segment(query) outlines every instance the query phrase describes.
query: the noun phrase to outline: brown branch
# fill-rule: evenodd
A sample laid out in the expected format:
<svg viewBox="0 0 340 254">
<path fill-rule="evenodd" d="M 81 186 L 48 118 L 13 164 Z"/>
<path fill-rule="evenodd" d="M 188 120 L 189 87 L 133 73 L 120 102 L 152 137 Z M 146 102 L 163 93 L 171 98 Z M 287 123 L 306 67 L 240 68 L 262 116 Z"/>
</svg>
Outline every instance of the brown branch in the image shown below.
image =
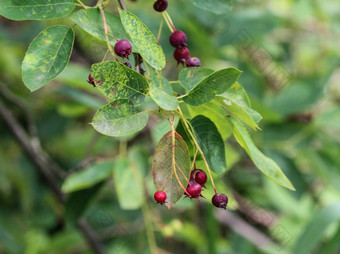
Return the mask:
<svg viewBox="0 0 340 254">
<path fill-rule="evenodd" d="M 94 252 L 94 253 L 99 254 L 105 254 L 105 252 L 92 229 L 85 219 L 80 219 L 77 224 L 77 226 L 82 233 L 87 242 Z"/>
<path fill-rule="evenodd" d="M 48 184 L 56 196 L 58 200 L 62 203 L 64 203 L 65 199 L 64 195 L 60 189 L 59 184 L 55 181 L 55 177 L 50 169 L 55 166 L 51 161 L 41 149 L 37 142 L 36 142 L 28 136 L 23 128 L 12 115 L 11 113 L 0 100 L 0 114 L 5 124 L 9 130 L 37 168 Z"/>
<path fill-rule="evenodd" d="M 275 243 L 267 236 L 243 220 L 231 211 L 227 210 L 218 209 L 215 213 L 215 216 L 220 223 L 227 226 L 232 229 L 232 230 L 246 239 L 262 250 L 266 250 L 270 249 L 275 246 Z"/>
<path fill-rule="evenodd" d="M 118 0 L 118 2 L 120 6 L 120 7 L 122 10 L 126 10 L 126 8 L 124 4 L 123 0 Z"/>
</svg>

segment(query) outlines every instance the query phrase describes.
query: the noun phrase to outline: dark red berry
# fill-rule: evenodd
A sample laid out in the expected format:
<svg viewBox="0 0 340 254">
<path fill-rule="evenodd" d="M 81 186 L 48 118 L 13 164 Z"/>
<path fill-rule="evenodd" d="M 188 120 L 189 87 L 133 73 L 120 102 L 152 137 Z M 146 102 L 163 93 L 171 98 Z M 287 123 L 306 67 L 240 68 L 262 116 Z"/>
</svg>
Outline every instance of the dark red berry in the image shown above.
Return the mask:
<svg viewBox="0 0 340 254">
<path fill-rule="evenodd" d="M 197 170 L 193 176 L 193 178 L 196 182 L 202 186 L 204 186 L 204 185 L 207 181 L 207 177 L 206 173 L 202 170 L 198 169 L 200 170 Z"/>
<path fill-rule="evenodd" d="M 131 68 L 132 68 L 131 64 L 128 62 L 124 62 L 123 64 L 128 67 Z"/>
<path fill-rule="evenodd" d="M 162 12 L 166 10 L 168 6 L 168 1 L 166 0 L 158 0 L 154 3 L 153 7 L 155 11 L 156 10 L 158 12 Z"/>
<path fill-rule="evenodd" d="M 194 179 L 190 179 L 188 184 L 187 187 L 188 189 L 189 186 L 194 184 L 197 183 Z M 186 193 L 185 192 L 185 194 L 186 194 Z"/>
<path fill-rule="evenodd" d="M 197 183 L 192 183 L 194 184 L 189 185 L 186 190 L 190 195 L 191 198 L 198 198 L 201 194 L 202 189 L 201 185 Z"/>
<path fill-rule="evenodd" d="M 93 87 L 96 87 L 94 78 L 92 77 L 91 72 L 88 77 L 88 82 L 87 80 L 88 83 L 93 85 Z"/>
<path fill-rule="evenodd" d="M 178 63 L 182 63 L 182 64 L 186 62 L 186 60 L 190 57 L 190 53 L 188 49 L 189 48 L 183 47 L 185 48 L 176 48 L 176 50 L 174 52 L 174 57 L 177 61 Z"/>
<path fill-rule="evenodd" d="M 190 176 L 190 180 L 194 180 L 194 175 L 195 177 L 196 172 L 198 172 L 198 169 L 195 169 L 191 171 Z"/>
<path fill-rule="evenodd" d="M 218 193 L 213 196 L 212 201 L 213 205 L 219 208 L 224 208 L 225 210 L 228 203 L 228 197 L 224 194 L 218 194 Z"/>
<path fill-rule="evenodd" d="M 187 38 L 186 34 L 182 31 L 174 31 L 170 36 L 169 40 L 171 45 L 177 48 L 178 47 L 183 47 L 187 46 L 186 41 L 187 43 Z"/>
<path fill-rule="evenodd" d="M 156 203 L 164 204 L 167 197 L 166 193 L 162 191 L 157 191 L 154 195 L 154 199 L 158 202 Z"/>
<path fill-rule="evenodd" d="M 115 44 L 114 49 L 115 53 L 119 56 L 123 58 L 127 58 L 128 60 L 128 57 L 131 53 L 132 48 L 130 42 L 126 40 L 120 40 Z"/>
<path fill-rule="evenodd" d="M 189 67 L 198 67 L 200 66 L 200 62 L 199 58 L 195 57 L 190 57 L 192 58 L 188 58 L 186 61 L 186 66 Z"/>
</svg>

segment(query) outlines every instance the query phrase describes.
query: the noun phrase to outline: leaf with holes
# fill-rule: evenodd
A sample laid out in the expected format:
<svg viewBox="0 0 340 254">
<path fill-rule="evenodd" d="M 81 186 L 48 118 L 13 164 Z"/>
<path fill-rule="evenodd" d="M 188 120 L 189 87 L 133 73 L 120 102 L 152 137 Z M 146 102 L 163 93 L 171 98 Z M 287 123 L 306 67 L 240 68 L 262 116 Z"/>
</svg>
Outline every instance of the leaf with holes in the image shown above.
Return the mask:
<svg viewBox="0 0 340 254">
<path fill-rule="evenodd" d="M 111 100 L 124 99 L 128 99 L 132 101 L 134 105 L 138 105 L 142 103 L 145 98 L 145 94 L 148 89 L 148 84 L 144 77 L 140 74 L 128 67 L 122 64 L 115 61 L 106 61 L 108 62 L 103 62 L 92 65 L 91 70 L 91 74 L 95 81 L 97 87 L 102 94 Z"/>
<path fill-rule="evenodd" d="M 121 21 L 126 31 L 129 35 L 133 43 L 137 50 L 146 62 L 151 65 L 154 69 L 160 70 L 164 68 L 166 63 L 165 60 L 165 56 L 163 51 L 161 47 L 157 42 L 156 38 L 149 29 L 140 19 L 130 12 L 119 9 L 120 17 L 121 17 Z"/>
<path fill-rule="evenodd" d="M 173 110 L 177 109 L 178 105 L 178 102 L 176 97 L 172 95 L 172 88 L 170 84 L 166 78 L 164 77 L 159 78 L 156 74 L 152 77 L 152 81 L 150 84 L 150 94 L 151 98 L 155 101 L 157 105 L 166 110 Z"/>
<path fill-rule="evenodd" d="M 0 15 L 13 20 L 44 20 L 63 17 L 71 13 L 75 6 L 72 0 L 34 0 L 36 1 L 28 0 L 0 0 Z"/>
<path fill-rule="evenodd" d="M 91 35 L 105 42 L 106 42 L 105 31 L 104 31 L 102 15 L 99 9 L 90 9 L 86 10 L 80 10 L 72 15 L 72 19 L 78 26 Z M 128 39 L 128 36 L 123 27 L 120 20 L 119 16 L 114 15 L 108 12 L 105 12 L 105 16 L 108 28 L 108 32 L 116 37 L 118 40 L 123 39 Z M 109 36 L 109 40 L 111 45 L 115 46 L 116 40 L 111 36 Z"/>
<path fill-rule="evenodd" d="M 190 173 L 190 159 L 188 147 L 182 137 L 176 132 L 174 132 L 174 137 L 171 130 L 162 137 L 157 145 L 153 159 L 152 167 L 152 171 L 154 183 L 156 190 L 163 190 L 167 195 L 166 201 L 169 207 L 180 199 L 184 192 L 179 183 L 177 177 L 184 188 L 187 186 L 187 179 L 189 179 Z M 173 144 L 172 146 L 173 137 L 175 138 L 175 153 L 173 153 Z M 175 166 L 173 163 L 173 155 L 174 156 Z"/>
<path fill-rule="evenodd" d="M 232 125 L 232 130 L 236 140 L 242 146 L 254 163 L 259 170 L 270 179 L 286 188 L 291 190 L 295 190 L 295 189 L 289 179 L 285 175 L 282 171 L 280 167 L 271 159 L 264 155 L 255 145 L 246 129 L 238 119 L 230 115 L 229 119 Z"/>
<path fill-rule="evenodd" d="M 236 82 L 242 72 L 240 70 L 233 68 L 227 68 L 215 72 L 205 78 L 200 82 L 182 98 L 187 103 L 193 106 L 198 106 L 207 102 L 215 98 L 215 96 L 224 92 Z"/>
<path fill-rule="evenodd" d="M 24 83 L 29 90 L 34 91 L 42 87 L 54 78 L 60 73 L 61 73 L 66 66 L 68 64 L 72 49 L 74 40 L 74 33 L 72 29 L 65 26 L 58 26 L 60 25 L 50 27 L 41 32 L 31 43 L 27 51 L 22 64 L 22 74 Z"/>
<path fill-rule="evenodd" d="M 119 100 L 115 100 L 110 103 L 105 105 L 97 111 L 93 118 L 92 123 L 93 127 L 99 132 L 105 135 L 118 137 L 121 136 L 125 136 L 133 134 L 139 131 L 145 127 L 148 121 L 148 112 L 137 112 L 132 103 L 132 102 L 126 99 L 121 99 Z"/>
<path fill-rule="evenodd" d="M 199 115 L 194 118 L 190 120 L 190 122 L 193 128 L 196 139 L 200 147 L 201 148 L 210 168 L 216 173 L 223 173 L 227 168 L 225 156 L 225 149 L 223 140 L 217 128 L 213 122 L 209 118 Z"/>
</svg>

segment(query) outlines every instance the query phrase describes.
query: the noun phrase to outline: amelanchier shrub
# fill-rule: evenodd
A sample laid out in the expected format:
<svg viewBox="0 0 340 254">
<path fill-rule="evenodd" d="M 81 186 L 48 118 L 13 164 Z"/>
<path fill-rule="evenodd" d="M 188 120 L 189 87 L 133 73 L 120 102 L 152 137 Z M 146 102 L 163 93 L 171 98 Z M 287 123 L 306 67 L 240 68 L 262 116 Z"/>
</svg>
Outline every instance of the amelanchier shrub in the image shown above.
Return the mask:
<svg viewBox="0 0 340 254">
<path fill-rule="evenodd" d="M 111 1 L 99 0 L 94 7 L 85 6 L 81 1 L 65 0 L 0 0 L 0 15 L 13 20 L 45 20 L 69 16 L 74 23 L 89 34 L 106 43 L 108 51 L 113 56 L 113 61 L 103 61 L 93 64 L 89 73 L 89 81 L 109 102 L 96 112 L 91 123 L 94 129 L 104 135 L 115 137 L 129 136 L 140 131 L 147 125 L 150 114 L 157 114 L 167 120 L 170 130 L 159 141 L 155 150 L 152 165 L 152 173 L 156 191 L 153 198 L 160 204 L 164 204 L 169 208 L 183 196 L 199 199 L 207 181 L 211 181 L 215 194 L 212 198 L 212 205 L 225 209 L 228 202 L 227 194 L 218 193 L 213 180 L 211 171 L 221 175 L 227 168 L 225 153 L 226 144 L 219 131 L 230 131 L 242 148 L 246 151 L 253 162 L 268 178 L 289 189 L 295 189 L 276 163 L 261 152 L 254 144 L 245 125 L 257 131 L 261 115 L 252 108 L 246 92 L 238 81 L 242 71 L 232 67 L 219 70 L 213 70 L 206 67 L 200 67 L 200 60 L 190 55 L 188 39 L 185 31 L 178 31 L 166 10 L 169 3 L 165 0 L 156 0 L 153 5 L 144 8 L 154 8 L 154 15 L 161 15 L 171 32 L 169 43 L 175 48 L 173 56 L 181 69 L 178 75 L 178 80 L 170 82 L 161 74 L 166 65 L 166 59 L 158 40 L 161 35 L 161 28 L 157 39 L 141 19 L 124 8 L 124 4 L 120 0 L 119 17 L 104 10 Z M 31 43 L 22 62 L 22 76 L 24 84 L 32 92 L 44 86 L 62 72 L 67 65 L 72 51 L 75 35 L 73 29 L 64 25 L 54 25 L 43 30 Z M 144 110 L 143 106 L 147 97 L 158 107 L 153 110 Z M 206 171 L 196 169 L 196 158 L 202 158 Z M 215 2 L 194 0 L 195 4 L 207 8 Z M 76 6 L 82 8 L 72 14 Z"/>
</svg>

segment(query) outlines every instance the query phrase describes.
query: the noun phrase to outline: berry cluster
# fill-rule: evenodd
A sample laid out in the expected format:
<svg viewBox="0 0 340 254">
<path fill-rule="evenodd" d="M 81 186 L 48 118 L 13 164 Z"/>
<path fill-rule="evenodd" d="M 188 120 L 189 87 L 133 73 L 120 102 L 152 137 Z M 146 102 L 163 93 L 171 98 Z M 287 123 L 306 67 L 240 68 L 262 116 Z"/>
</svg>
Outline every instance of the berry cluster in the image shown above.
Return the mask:
<svg viewBox="0 0 340 254">
<path fill-rule="evenodd" d="M 166 10 L 168 6 L 168 1 L 166 0 L 156 0 L 156 1 L 153 6 L 154 10 L 158 12 L 162 12 Z"/>
<path fill-rule="evenodd" d="M 187 47 L 187 38 L 186 34 L 182 31 L 174 31 L 170 36 L 169 40 L 171 45 L 176 48 L 174 52 L 174 57 L 177 61 L 178 65 L 179 63 L 183 64 L 185 63 L 187 67 L 199 67 L 200 65 L 200 60 L 196 57 L 190 57 L 190 53 L 188 48 Z"/>
<path fill-rule="evenodd" d="M 195 170 L 191 171 L 190 178 L 188 185 L 185 191 L 185 194 L 187 197 L 199 199 L 199 197 L 203 197 L 201 193 L 203 187 L 206 189 L 205 184 L 207 181 L 207 176 L 205 172 L 203 170 L 199 169 L 193 169 Z M 212 200 L 212 204 L 217 207 L 220 208 L 226 209 L 226 207 L 228 203 L 228 198 L 225 194 L 221 194 L 217 193 L 213 196 Z M 155 198 L 156 202 L 162 204 L 162 205 L 166 203 L 167 194 L 163 191 L 157 191 L 154 195 L 154 200 Z"/>
</svg>

